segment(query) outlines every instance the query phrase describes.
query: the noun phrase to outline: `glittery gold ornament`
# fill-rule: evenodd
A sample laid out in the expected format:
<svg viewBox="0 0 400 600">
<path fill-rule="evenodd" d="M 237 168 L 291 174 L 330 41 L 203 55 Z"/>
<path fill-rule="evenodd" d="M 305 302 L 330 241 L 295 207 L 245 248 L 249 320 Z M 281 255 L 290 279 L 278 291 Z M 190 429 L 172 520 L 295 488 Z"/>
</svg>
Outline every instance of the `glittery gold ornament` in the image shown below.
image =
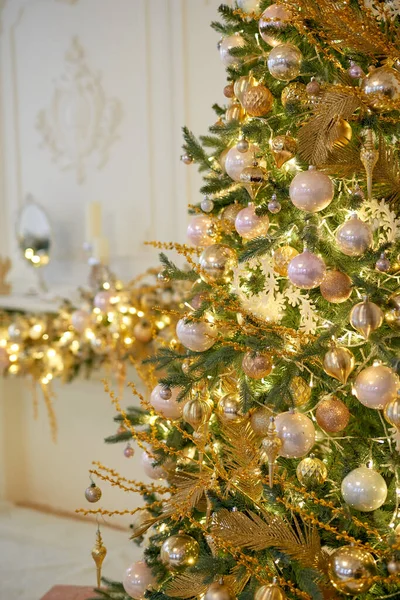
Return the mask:
<svg viewBox="0 0 400 600">
<path fill-rule="evenodd" d="M 235 596 L 231 590 L 228 586 L 224 584 L 222 577 L 219 582 L 214 582 L 208 587 L 204 596 L 204 600 L 235 600 Z"/>
<path fill-rule="evenodd" d="M 348 275 L 337 270 L 331 270 L 326 272 L 323 282 L 320 285 L 320 292 L 324 299 L 332 303 L 341 303 L 346 301 L 350 296 L 352 292 L 352 282 Z"/>
<path fill-rule="evenodd" d="M 270 356 L 265 355 L 261 354 L 256 354 L 250 351 L 244 355 L 242 362 L 242 368 L 246 375 L 251 378 L 256 379 L 261 379 L 267 376 L 271 373 L 272 369 L 272 362 Z"/>
<path fill-rule="evenodd" d="M 318 425 L 325 431 L 329 433 L 337 433 L 345 429 L 348 424 L 350 416 L 350 412 L 345 404 L 341 400 L 334 396 L 328 396 L 320 401 L 317 406 L 315 415 Z"/>
<path fill-rule="evenodd" d="M 295 113 L 299 112 L 303 110 L 308 106 L 309 102 L 309 98 L 307 92 L 306 87 L 303 83 L 297 82 L 292 82 L 285 87 L 282 91 L 281 96 L 281 101 L 283 106 L 288 113 Z"/>
<path fill-rule="evenodd" d="M 265 436 L 267 432 L 268 427 L 270 423 L 270 417 L 273 416 L 272 410 L 269 407 L 263 406 L 258 408 L 251 414 L 250 419 L 250 424 L 254 432 L 259 436 Z"/>
<path fill-rule="evenodd" d="M 370 334 L 381 326 L 383 321 L 383 314 L 379 306 L 365 298 L 364 300 L 353 307 L 350 314 L 350 323 L 365 339 L 369 338 Z"/>
<path fill-rule="evenodd" d="M 251 75 L 243 76 L 237 79 L 234 84 L 234 94 L 241 104 L 243 105 L 244 97 L 247 91 L 252 87 L 257 86 L 257 80 Z"/>
<path fill-rule="evenodd" d="M 323 484 L 326 479 L 328 474 L 326 465 L 312 454 L 310 456 L 301 460 L 296 469 L 296 474 L 299 481 L 303 486 L 310 488 Z"/>
<path fill-rule="evenodd" d="M 94 483 L 92 483 L 85 491 L 85 497 L 88 502 L 94 503 L 100 500 L 100 499 L 102 495 L 101 489 Z"/>
<path fill-rule="evenodd" d="M 246 116 L 246 112 L 242 106 L 239 102 L 233 102 L 227 109 L 225 115 L 225 120 L 227 124 L 233 121 L 236 121 L 240 123 L 243 122 Z"/>
<path fill-rule="evenodd" d="M 276 577 L 271 584 L 264 585 L 257 589 L 256 594 L 255 592 L 254 600 L 287 600 L 287 596 L 282 589 L 277 583 Z"/>
<path fill-rule="evenodd" d="M 400 393 L 399 391 L 397 397 L 385 405 L 384 410 L 384 416 L 387 422 L 398 429 L 400 429 Z"/>
<path fill-rule="evenodd" d="M 372 181 L 373 171 L 378 160 L 379 156 L 379 151 L 375 148 L 373 140 L 373 135 L 372 130 L 368 129 L 365 141 L 360 151 L 360 158 L 365 170 L 367 179 L 367 189 L 368 199 L 372 199 Z"/>
<path fill-rule="evenodd" d="M 97 587 L 100 588 L 101 584 L 101 577 L 102 565 L 107 554 L 107 550 L 103 543 L 101 533 L 99 528 L 96 533 L 96 541 L 95 545 L 92 550 L 91 554 L 96 566 Z"/>
<path fill-rule="evenodd" d="M 352 129 L 350 124 L 346 120 L 341 118 L 337 124 L 337 136 L 333 144 L 333 147 L 338 148 L 346 146 L 350 142 L 352 138 Z"/>
<path fill-rule="evenodd" d="M 235 96 L 234 89 L 234 84 L 232 83 L 228 83 L 224 88 L 223 92 L 225 97 L 228 98 L 232 98 Z"/>
<path fill-rule="evenodd" d="M 197 562 L 200 550 L 198 542 L 192 537 L 184 533 L 180 533 L 166 539 L 162 545 L 160 555 L 161 562 L 173 571 L 192 566 Z"/>
<path fill-rule="evenodd" d="M 261 117 L 267 114 L 272 108 L 274 99 L 269 89 L 262 85 L 257 85 L 259 86 L 250 87 L 243 96 L 243 107 L 250 116 L 255 117 Z"/>
<path fill-rule="evenodd" d="M 376 574 L 376 566 L 372 555 L 365 550 L 355 546 L 347 546 L 339 548 L 332 553 L 329 560 L 328 575 L 333 586 L 339 591 L 347 595 L 356 595 L 367 592 L 374 583 L 367 580 Z"/>
<path fill-rule="evenodd" d="M 243 206 L 239 204 L 235 203 L 231 204 L 224 208 L 220 215 L 221 224 L 224 229 L 228 231 L 233 231 L 235 228 L 235 221 L 238 213 L 242 210 Z"/>
<path fill-rule="evenodd" d="M 295 156 L 297 149 L 297 143 L 296 139 L 287 134 L 274 137 L 271 141 L 271 149 L 274 159 L 277 168 L 280 168 L 282 165 Z"/>
<path fill-rule="evenodd" d="M 202 271 L 202 278 L 209 283 L 222 282 L 227 282 L 231 280 L 232 276 L 232 270 L 237 261 L 235 251 L 230 248 L 229 246 L 221 244 L 214 244 L 205 248 L 205 249 L 200 256 L 199 264 Z"/>
<path fill-rule="evenodd" d="M 288 271 L 288 266 L 290 262 L 293 258 L 300 253 L 294 248 L 290 246 L 282 246 L 274 251 L 273 258 L 273 265 L 274 269 L 278 274 L 282 276 L 287 277 Z"/>
<path fill-rule="evenodd" d="M 208 422 L 211 416 L 212 412 L 211 404 L 206 400 L 199 397 L 195 397 L 187 401 L 183 409 L 183 417 L 184 421 L 190 424 L 196 432 L 202 425 Z"/>
<path fill-rule="evenodd" d="M 388 66 L 384 66 L 372 70 L 366 75 L 362 82 L 361 87 L 369 102 L 369 106 L 374 109 L 383 112 L 391 109 L 391 103 L 400 97 L 400 74 L 397 70 Z"/>
<path fill-rule="evenodd" d="M 274 47 L 269 53 L 267 61 L 268 68 L 271 76 L 281 81 L 289 81 L 296 78 L 299 75 L 303 58 L 301 51 L 295 46 L 289 43 L 283 43 Z"/>
<path fill-rule="evenodd" d="M 299 376 L 295 376 L 291 381 L 289 385 L 289 390 L 292 396 L 295 406 L 299 407 L 305 405 L 309 400 L 311 396 L 311 388 L 303 378 Z"/>
<path fill-rule="evenodd" d="M 334 346 L 329 350 L 326 353 L 324 357 L 323 364 L 325 373 L 338 380 L 343 384 L 346 384 L 348 377 L 354 368 L 355 364 L 354 356 L 348 348 Z"/>
<path fill-rule="evenodd" d="M 273 486 L 273 482 L 275 463 L 283 445 L 283 443 L 277 432 L 274 417 L 270 417 L 270 422 L 267 431 L 267 435 L 262 441 L 262 457 L 267 460 L 269 469 L 269 485 L 271 489 Z"/>
<path fill-rule="evenodd" d="M 240 399 L 238 395 L 230 393 L 222 397 L 218 403 L 217 411 L 220 418 L 223 422 L 230 423 L 239 423 L 243 421 L 246 417 L 242 410 L 242 404 Z"/>
</svg>

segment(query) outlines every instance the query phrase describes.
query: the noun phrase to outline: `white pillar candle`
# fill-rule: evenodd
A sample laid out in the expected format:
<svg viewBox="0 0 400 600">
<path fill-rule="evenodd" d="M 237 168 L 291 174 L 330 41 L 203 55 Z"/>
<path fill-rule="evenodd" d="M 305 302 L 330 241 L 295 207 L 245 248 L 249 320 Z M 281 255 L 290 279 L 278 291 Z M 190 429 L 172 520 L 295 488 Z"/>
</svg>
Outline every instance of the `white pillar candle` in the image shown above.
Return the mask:
<svg viewBox="0 0 400 600">
<path fill-rule="evenodd" d="M 103 236 L 95 237 L 92 241 L 92 249 L 93 247 L 92 253 L 94 258 L 98 260 L 101 264 L 105 265 L 109 265 L 109 242 L 107 238 Z"/>
<path fill-rule="evenodd" d="M 86 210 L 86 237 L 85 242 L 92 243 L 95 238 L 100 238 L 102 233 L 102 210 L 101 203 L 97 201 L 93 201 L 88 204 Z"/>
</svg>

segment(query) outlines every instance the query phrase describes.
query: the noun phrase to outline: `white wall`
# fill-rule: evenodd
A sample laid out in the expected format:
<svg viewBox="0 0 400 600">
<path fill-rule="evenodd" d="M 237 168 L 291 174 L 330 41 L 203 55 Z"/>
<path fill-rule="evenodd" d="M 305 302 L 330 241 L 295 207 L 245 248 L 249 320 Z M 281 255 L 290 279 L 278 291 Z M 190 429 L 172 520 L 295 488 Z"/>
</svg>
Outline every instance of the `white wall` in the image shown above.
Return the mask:
<svg viewBox="0 0 400 600">
<path fill-rule="evenodd" d="M 144 239 L 184 241 L 187 203 L 199 201 L 199 180 L 194 168 L 180 164 L 181 127 L 184 123 L 200 134 L 215 120 L 210 105 L 221 100 L 225 77 L 216 49 L 217 36 L 208 26 L 215 17 L 219 0 L 2 0 L 1 6 L 0 159 L 0 253 L 11 256 L 14 267 L 12 277 L 15 287 L 27 286 L 31 273 L 18 256 L 14 234 L 15 219 L 27 194 L 32 194 L 48 212 L 54 228 L 54 250 L 47 278 L 56 289 L 59 284 L 76 286 L 85 281 L 87 270 L 83 254 L 85 206 L 92 200 L 101 201 L 105 215 L 105 231 L 111 242 L 111 264 L 119 276 L 129 278 L 158 261 L 155 252 L 143 247 Z M 128 474 L 139 476 L 137 462 L 122 458 L 122 446 L 107 448 L 102 438 L 113 431 L 111 405 L 98 380 L 56 387 L 56 408 L 59 425 L 59 442 L 53 447 L 42 401 L 39 421 L 33 421 L 30 382 L 18 380 L 0 381 L 0 484 L 5 498 L 71 511 L 82 505 L 89 464 L 95 458 Z M 113 489 L 104 494 L 105 507 L 126 507 L 126 495 Z M 47 130 L 38 127 L 38 115 L 46 115 Z"/>
</svg>

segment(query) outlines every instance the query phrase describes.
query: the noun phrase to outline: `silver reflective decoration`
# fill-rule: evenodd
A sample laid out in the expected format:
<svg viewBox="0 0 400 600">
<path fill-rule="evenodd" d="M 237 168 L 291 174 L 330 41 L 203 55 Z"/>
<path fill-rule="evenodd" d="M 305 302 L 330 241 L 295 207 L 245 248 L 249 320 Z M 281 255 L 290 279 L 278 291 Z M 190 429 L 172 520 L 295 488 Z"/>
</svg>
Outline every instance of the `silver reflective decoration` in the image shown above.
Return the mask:
<svg viewBox="0 0 400 600">
<path fill-rule="evenodd" d="M 19 247 L 24 258 L 30 265 L 36 268 L 46 266 L 50 260 L 51 238 L 51 226 L 46 212 L 34 201 L 32 197 L 28 197 L 25 205 L 20 212 L 16 226 L 16 234 Z M 39 271 L 39 286 L 42 291 L 47 290 L 41 273 Z"/>
</svg>

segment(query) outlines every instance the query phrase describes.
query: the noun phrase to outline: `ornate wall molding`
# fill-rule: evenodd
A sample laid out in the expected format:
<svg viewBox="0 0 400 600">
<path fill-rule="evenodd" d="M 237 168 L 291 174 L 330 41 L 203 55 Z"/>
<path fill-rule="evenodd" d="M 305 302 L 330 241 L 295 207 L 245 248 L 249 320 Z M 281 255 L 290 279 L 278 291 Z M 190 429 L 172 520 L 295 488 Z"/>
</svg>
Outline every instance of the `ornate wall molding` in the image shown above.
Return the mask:
<svg viewBox="0 0 400 600">
<path fill-rule="evenodd" d="M 118 138 L 117 131 L 122 118 L 122 106 L 118 99 L 107 97 L 103 88 L 100 74 L 93 71 L 87 64 L 84 49 L 78 38 L 74 37 L 68 50 L 65 55 L 65 69 L 63 75 L 56 80 L 52 99 L 47 109 L 41 110 L 37 118 L 37 128 L 42 138 L 43 145 L 49 149 L 53 159 L 62 169 L 75 171 L 78 183 L 84 183 L 86 176 L 86 165 L 89 158 L 93 156 L 100 170 L 107 163 L 111 146 Z"/>
</svg>

